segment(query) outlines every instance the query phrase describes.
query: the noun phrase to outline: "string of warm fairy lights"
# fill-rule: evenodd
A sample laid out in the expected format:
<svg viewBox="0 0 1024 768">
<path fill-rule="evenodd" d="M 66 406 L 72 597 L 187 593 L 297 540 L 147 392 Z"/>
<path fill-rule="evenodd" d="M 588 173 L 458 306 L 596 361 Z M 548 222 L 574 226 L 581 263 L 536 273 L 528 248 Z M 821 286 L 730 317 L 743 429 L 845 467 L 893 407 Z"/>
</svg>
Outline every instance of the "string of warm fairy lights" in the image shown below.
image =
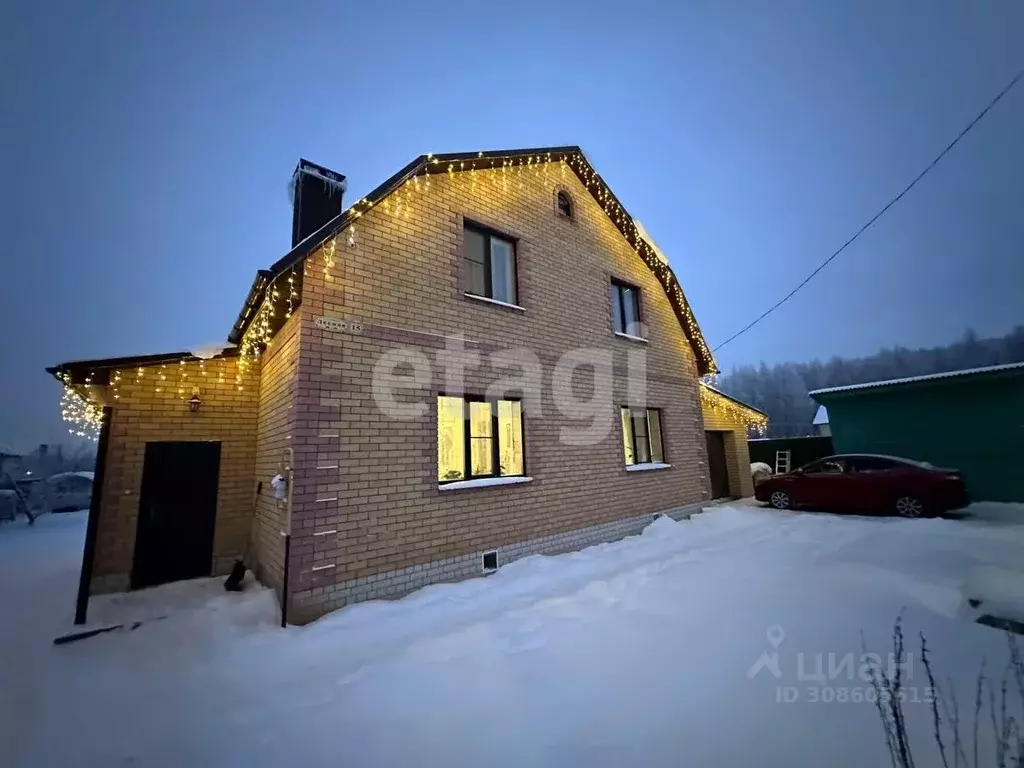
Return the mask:
<svg viewBox="0 0 1024 768">
<path fill-rule="evenodd" d="M 287 291 L 283 316 L 284 321 L 290 318 L 298 306 L 300 298 L 296 283 L 296 268 L 292 267 L 274 278 L 265 288 L 263 296 L 252 320 L 246 329 L 239 344 L 239 353 L 236 366 L 235 385 L 238 391 L 243 391 L 243 379 L 254 361 L 259 359 L 262 352 L 271 342 L 276 331 L 275 322 L 281 302 L 282 290 Z M 277 285 L 278 281 L 286 276 L 287 289 L 278 290 Z M 333 266 L 333 250 L 331 256 L 331 266 Z M 328 269 L 325 264 L 325 276 Z"/>
<path fill-rule="evenodd" d="M 581 180 L 592 191 L 596 189 L 596 197 L 606 213 L 625 235 L 627 240 L 658 278 L 682 317 L 688 337 L 698 347 L 703 365 L 702 373 L 715 373 L 717 369 L 713 354 L 704 340 L 691 308 L 670 266 L 660 257 L 641 234 L 634 221 L 618 202 L 607 186 L 582 155 L 575 154 L 569 156 L 568 162 Z"/>
<path fill-rule="evenodd" d="M 768 422 L 768 417 L 753 410 L 745 407 L 737 403 L 707 387 L 702 385 L 699 389 L 702 405 L 718 413 L 728 420 L 743 423 L 750 429 L 761 435 L 766 433 Z"/>
<path fill-rule="evenodd" d="M 407 177 L 375 199 L 363 197 L 355 201 L 345 212 L 342 230 L 347 235 L 347 245 L 356 246 L 356 221 L 379 205 L 387 213 L 408 218 L 413 195 L 430 189 L 431 167 L 436 172 L 444 171 L 448 175 L 468 171 L 473 178 L 477 170 L 500 169 L 503 175 L 539 169 L 547 176 L 553 164 L 570 168 L 602 207 L 606 214 L 661 283 L 674 307 L 688 337 L 697 349 L 701 373 L 716 373 L 717 367 L 712 351 L 705 341 L 690 306 L 672 269 L 643 236 L 633 220 L 581 152 L 573 152 L 557 157 L 549 152 L 501 159 L 500 165 L 480 152 L 476 159 L 445 161 L 431 154 L 426 155 L 426 164 L 430 168 L 416 167 Z M 266 296 L 243 337 L 243 357 L 255 356 L 272 338 L 269 321 L 274 317 L 273 302 Z M 321 250 L 324 276 L 327 280 L 336 261 L 337 234 L 323 243 Z M 289 295 L 289 312 L 293 310 L 296 303 L 293 296 Z"/>
<path fill-rule="evenodd" d="M 295 270 L 293 269 L 288 271 L 288 289 L 287 308 L 285 318 L 291 317 L 297 305 L 299 299 L 299 295 L 295 285 Z"/>
<path fill-rule="evenodd" d="M 441 172 L 440 164 L 447 163 L 443 171 L 450 176 L 457 172 L 468 172 L 475 185 L 477 170 L 500 170 L 503 179 L 519 177 L 521 187 L 524 172 L 539 171 L 549 178 L 555 165 L 564 180 L 567 167 L 577 176 L 625 238 L 663 285 L 690 340 L 697 348 L 701 373 L 714 373 L 717 369 L 713 356 L 702 335 L 679 283 L 670 267 L 641 234 L 635 223 L 581 153 L 571 152 L 555 158 L 551 152 L 502 158 L 499 163 L 480 152 L 476 159 L 445 161 L 431 154 L 426 155 L 426 164 L 432 167 L 418 166 L 403 180 L 376 199 L 360 198 L 346 210 L 341 231 L 349 247 L 356 247 L 356 222 L 380 204 L 386 214 L 410 218 L 415 195 L 431 190 L 431 173 Z M 273 339 L 279 317 L 286 320 L 294 314 L 301 300 L 297 284 L 296 265 L 273 278 L 265 288 L 260 302 L 240 340 L 234 384 L 242 392 L 245 375 Z M 95 431 L 102 417 L 102 407 L 73 389 L 68 378 L 65 382 L 66 411 L 74 425 L 72 433 Z M 337 259 L 337 237 L 336 233 L 320 247 L 324 276 L 328 279 Z M 186 398 L 190 395 L 188 372 L 183 359 L 178 366 L 176 391 L 179 397 Z M 168 389 L 168 366 L 163 363 L 149 379 L 155 382 L 155 392 L 161 393 Z M 754 428 L 764 430 L 764 423 L 736 405 L 735 412 Z M 115 401 L 120 398 L 121 371 L 114 371 L 111 378 L 111 392 Z M 144 367 L 137 367 L 134 384 L 141 385 L 145 376 Z M 218 371 L 218 383 L 225 383 L 222 366 Z M 308 269 L 308 260 L 303 259 L 301 269 Z M 205 375 L 205 365 L 200 362 L 200 375 Z M 283 278 L 285 282 L 279 289 L 278 284 Z"/>
<path fill-rule="evenodd" d="M 61 371 L 58 376 L 63 385 L 63 392 L 60 406 L 63 420 L 70 425 L 68 430 L 70 434 L 96 441 L 103 421 L 103 407 L 87 398 L 73 388 L 70 374 Z M 86 387 L 91 386 L 91 375 L 87 380 Z"/>
<path fill-rule="evenodd" d="M 172 394 L 186 403 L 192 395 L 206 391 L 204 382 L 213 378 L 204 358 L 184 358 L 177 361 L 177 365 L 165 363 L 137 367 L 132 371 L 126 372 L 120 369 L 109 369 L 107 376 L 107 399 L 100 392 L 102 385 L 94 384 L 95 372 L 91 371 L 79 384 L 73 385 L 70 373 L 62 370 L 56 374 L 64 387 L 61 403 L 62 418 L 69 424 L 69 433 L 96 441 L 102 420 L 104 405 L 114 405 L 122 400 L 127 374 L 132 394 L 138 394 L 147 383 L 153 383 L 153 393 L 165 395 Z M 225 370 L 231 363 L 227 360 L 220 360 L 216 366 L 217 384 L 225 384 Z"/>
</svg>

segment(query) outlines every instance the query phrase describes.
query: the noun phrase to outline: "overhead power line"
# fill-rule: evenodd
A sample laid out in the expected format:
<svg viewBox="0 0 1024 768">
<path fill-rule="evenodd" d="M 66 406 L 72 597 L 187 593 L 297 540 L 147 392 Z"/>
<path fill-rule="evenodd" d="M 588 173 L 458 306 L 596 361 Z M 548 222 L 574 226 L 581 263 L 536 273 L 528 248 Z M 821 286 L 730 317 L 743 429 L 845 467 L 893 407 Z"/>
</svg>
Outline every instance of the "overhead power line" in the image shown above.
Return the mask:
<svg viewBox="0 0 1024 768">
<path fill-rule="evenodd" d="M 1024 76 L 1023 68 L 1012 79 L 988 104 L 924 170 L 919 173 L 911 182 L 868 221 L 851 237 L 816 268 L 790 292 L 749 324 L 714 348 L 715 352 L 745 333 L 781 306 L 798 292 L 901 199 L 939 163 L 986 115 Z"/>
</svg>

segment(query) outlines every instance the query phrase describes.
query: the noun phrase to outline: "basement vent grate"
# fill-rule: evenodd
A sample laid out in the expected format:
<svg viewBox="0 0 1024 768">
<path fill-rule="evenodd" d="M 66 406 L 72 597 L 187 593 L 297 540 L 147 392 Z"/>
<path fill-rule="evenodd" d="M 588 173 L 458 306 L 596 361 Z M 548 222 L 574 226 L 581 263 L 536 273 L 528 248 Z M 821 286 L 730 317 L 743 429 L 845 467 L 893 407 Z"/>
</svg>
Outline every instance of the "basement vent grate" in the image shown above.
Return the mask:
<svg viewBox="0 0 1024 768">
<path fill-rule="evenodd" d="M 498 569 L 497 556 L 497 551 L 490 551 L 492 552 L 487 552 L 482 555 L 482 568 L 485 573 L 494 571 Z"/>
</svg>

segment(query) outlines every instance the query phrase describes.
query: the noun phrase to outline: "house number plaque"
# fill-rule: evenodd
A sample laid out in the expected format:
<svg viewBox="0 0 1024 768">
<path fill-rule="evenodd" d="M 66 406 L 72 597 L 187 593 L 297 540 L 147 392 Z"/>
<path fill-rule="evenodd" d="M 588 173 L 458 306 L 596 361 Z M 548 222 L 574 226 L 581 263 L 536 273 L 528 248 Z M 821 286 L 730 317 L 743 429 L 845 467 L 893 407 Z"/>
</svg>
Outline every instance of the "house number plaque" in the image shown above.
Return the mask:
<svg viewBox="0 0 1024 768">
<path fill-rule="evenodd" d="M 361 334 L 363 331 L 363 325 L 361 321 L 353 320 L 346 320 L 341 318 L 322 316 L 316 316 L 314 320 L 315 327 L 329 331 L 356 334 Z"/>
</svg>

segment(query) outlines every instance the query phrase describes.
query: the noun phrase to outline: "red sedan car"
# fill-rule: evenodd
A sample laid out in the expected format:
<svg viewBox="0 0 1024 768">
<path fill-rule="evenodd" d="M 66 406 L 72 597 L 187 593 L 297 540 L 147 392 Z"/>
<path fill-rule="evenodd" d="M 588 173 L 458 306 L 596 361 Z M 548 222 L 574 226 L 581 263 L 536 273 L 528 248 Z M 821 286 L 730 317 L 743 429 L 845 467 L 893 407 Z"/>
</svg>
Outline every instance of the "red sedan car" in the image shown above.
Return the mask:
<svg viewBox="0 0 1024 768">
<path fill-rule="evenodd" d="M 928 464 L 898 457 L 864 454 L 827 456 L 787 474 L 770 477 L 756 486 L 755 498 L 779 510 L 800 506 L 851 512 L 894 512 L 900 516 L 913 518 L 940 513 L 965 506 L 970 503 L 960 471 L 936 468 Z"/>
</svg>

